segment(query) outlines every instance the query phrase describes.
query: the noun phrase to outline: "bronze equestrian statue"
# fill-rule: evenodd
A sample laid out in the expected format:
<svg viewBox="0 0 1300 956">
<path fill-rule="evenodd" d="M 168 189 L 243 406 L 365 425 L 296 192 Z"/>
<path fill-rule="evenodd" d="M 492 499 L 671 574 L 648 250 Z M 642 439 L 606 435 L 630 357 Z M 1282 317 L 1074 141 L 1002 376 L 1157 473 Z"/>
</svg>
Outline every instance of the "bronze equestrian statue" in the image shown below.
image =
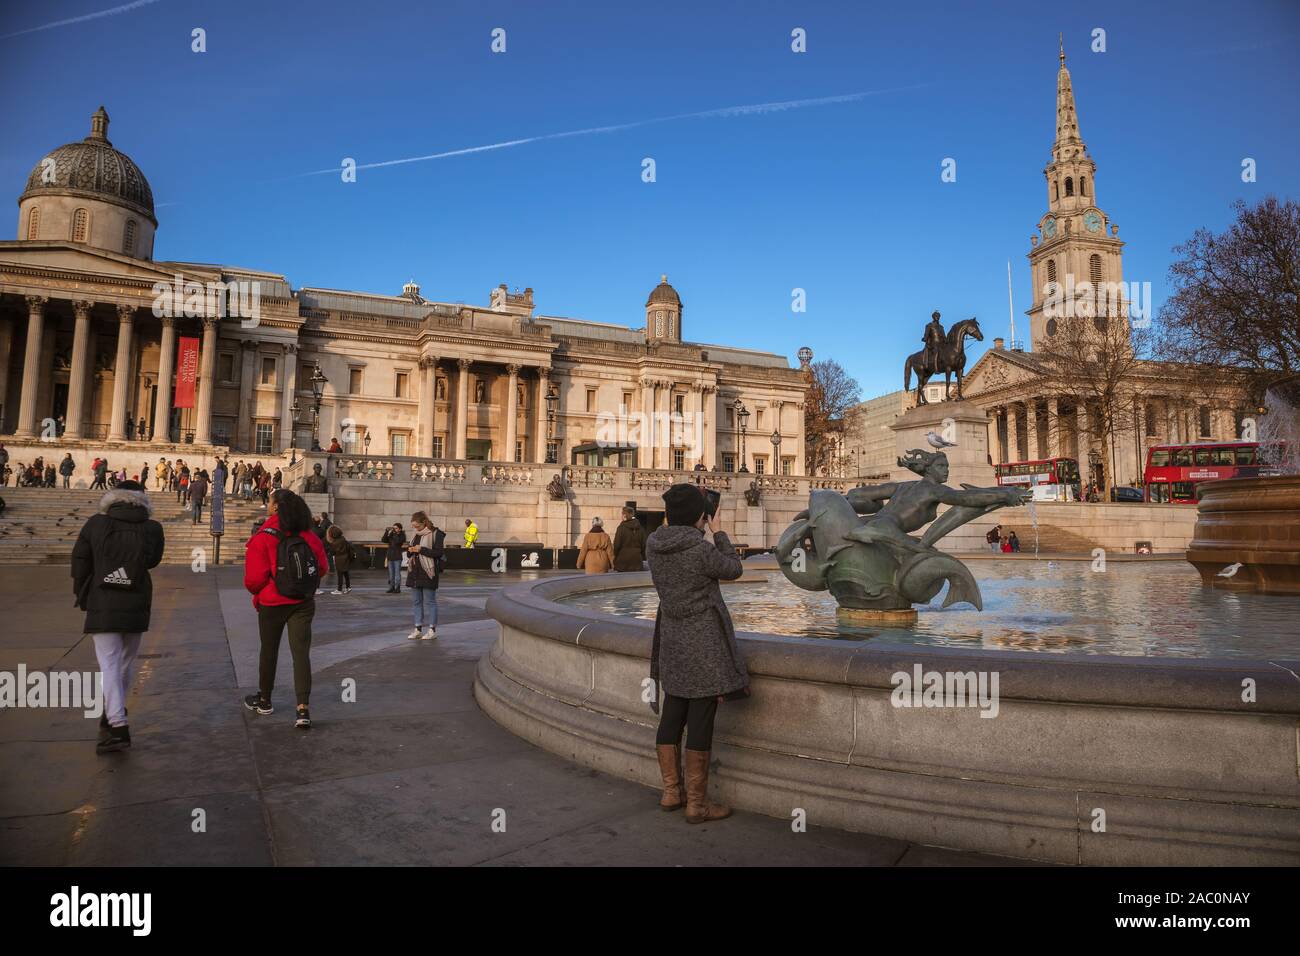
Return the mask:
<svg viewBox="0 0 1300 956">
<path fill-rule="evenodd" d="M 966 359 L 964 349 L 964 341 L 967 336 L 983 342 L 983 336 L 976 318 L 958 321 L 946 333 L 939 319 L 941 314 L 937 311 L 932 314 L 932 320 L 926 327 L 923 339 L 924 348 L 908 357 L 905 364 L 905 390 L 910 390 L 911 372 L 916 371 L 918 382 L 916 396 L 916 405 L 928 404 L 924 395 L 924 389 L 931 377 L 941 372 L 945 375 L 945 393 L 947 393 L 951 375 L 956 374 L 955 400 L 962 400 L 962 384 Z"/>
</svg>

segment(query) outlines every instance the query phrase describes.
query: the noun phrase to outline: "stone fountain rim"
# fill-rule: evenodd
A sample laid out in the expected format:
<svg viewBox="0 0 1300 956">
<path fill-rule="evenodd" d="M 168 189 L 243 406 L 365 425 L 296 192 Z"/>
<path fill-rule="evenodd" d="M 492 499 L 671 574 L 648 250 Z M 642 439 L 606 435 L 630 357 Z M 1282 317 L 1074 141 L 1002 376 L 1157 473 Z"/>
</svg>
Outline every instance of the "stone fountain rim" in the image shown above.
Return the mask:
<svg viewBox="0 0 1300 956">
<path fill-rule="evenodd" d="M 1114 655 L 1042 654 L 873 642 L 869 645 L 809 641 L 761 632 L 741 631 L 737 636 L 751 674 L 770 678 L 819 682 L 875 689 L 894 689 L 893 675 L 920 665 L 923 671 L 997 671 L 1002 699 L 1218 712 L 1300 715 L 1300 659 L 1267 660 L 1155 658 Z M 575 575 L 521 583 L 498 590 L 486 603 L 486 612 L 501 625 L 554 641 L 644 660 L 648 674 L 654 623 L 560 604 L 556 599 L 583 593 L 653 586 L 648 571 L 606 575 Z M 1243 680 L 1255 681 L 1257 704 L 1241 701 Z"/>
</svg>

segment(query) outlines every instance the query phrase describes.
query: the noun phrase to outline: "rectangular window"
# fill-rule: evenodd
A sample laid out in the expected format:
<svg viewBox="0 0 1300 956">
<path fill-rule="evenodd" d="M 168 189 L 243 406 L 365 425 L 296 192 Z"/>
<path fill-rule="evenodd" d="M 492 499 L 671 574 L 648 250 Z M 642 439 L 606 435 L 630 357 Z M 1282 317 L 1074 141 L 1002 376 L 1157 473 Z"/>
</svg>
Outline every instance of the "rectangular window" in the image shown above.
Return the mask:
<svg viewBox="0 0 1300 956">
<path fill-rule="evenodd" d="M 735 472 L 736 468 L 736 457 L 734 454 L 724 453 L 723 458 L 723 472 Z"/>
<path fill-rule="evenodd" d="M 1238 448 L 1236 451 L 1236 465 L 1253 465 L 1257 463 L 1257 448 Z"/>
<path fill-rule="evenodd" d="M 405 433 L 392 433 L 390 437 L 391 441 L 391 454 L 395 456 L 407 456 L 407 449 L 408 435 Z"/>
<path fill-rule="evenodd" d="M 1170 452 L 1167 450 L 1156 450 L 1151 453 L 1151 459 L 1150 463 L 1151 467 L 1167 467 L 1169 464 Z"/>
<path fill-rule="evenodd" d="M 781 473 L 785 476 L 790 476 L 794 474 L 794 458 L 790 457 L 782 457 L 782 468 Z"/>
<path fill-rule="evenodd" d="M 764 413 L 762 409 L 756 409 L 756 428 L 763 429 L 763 423 Z"/>
<path fill-rule="evenodd" d="M 755 471 L 756 474 L 761 475 L 766 473 L 766 456 L 756 455 L 754 457 Z"/>
<path fill-rule="evenodd" d="M 273 453 L 273 442 L 274 428 L 273 424 L 267 423 L 259 423 L 256 425 L 255 450 L 257 454 L 266 454 L 268 455 Z"/>
<path fill-rule="evenodd" d="M 586 411 L 593 414 L 596 410 L 596 402 L 597 390 L 593 388 L 588 388 L 586 391 Z"/>
<path fill-rule="evenodd" d="M 432 442 L 431 457 L 435 459 L 439 459 L 443 458 L 444 452 L 444 440 L 442 436 L 434 436 Z"/>
<path fill-rule="evenodd" d="M 345 430 L 344 434 L 340 440 L 345 453 L 350 454 L 361 454 L 364 450 L 364 438 L 368 431 L 363 425 L 356 425 Z"/>
<path fill-rule="evenodd" d="M 726 410 L 726 423 L 729 428 L 735 428 L 735 409 L 729 405 Z"/>
<path fill-rule="evenodd" d="M 303 363 L 298 365 L 298 372 L 296 380 L 296 387 L 298 391 L 310 391 L 311 387 L 310 383 L 316 366 Z"/>
<path fill-rule="evenodd" d="M 631 409 L 632 403 L 633 393 L 629 391 L 624 391 L 622 394 L 622 405 L 625 410 Z"/>
<path fill-rule="evenodd" d="M 262 358 L 260 383 L 263 385 L 275 385 L 276 360 L 274 357 L 265 356 Z"/>
<path fill-rule="evenodd" d="M 220 353 L 218 356 L 218 366 L 217 381 L 225 383 L 234 383 L 234 355 L 231 353 Z"/>
<path fill-rule="evenodd" d="M 349 371 L 349 394 L 356 395 L 360 395 L 362 391 L 362 369 L 358 368 L 351 368 Z"/>
<path fill-rule="evenodd" d="M 407 393 L 409 376 L 408 372 L 397 372 L 395 379 L 395 397 L 400 398 L 404 398 L 408 397 Z"/>
<path fill-rule="evenodd" d="M 685 396 L 681 394 L 677 394 L 674 398 L 674 409 L 677 414 L 680 415 L 684 412 L 684 400 Z"/>
<path fill-rule="evenodd" d="M 1207 449 L 1197 449 L 1194 453 L 1194 457 L 1195 465 L 1200 466 L 1206 466 L 1211 464 L 1211 452 Z"/>
<path fill-rule="evenodd" d="M 1148 404 L 1145 409 L 1145 430 L 1148 435 L 1154 434 L 1158 434 L 1158 427 L 1157 423 L 1156 410 L 1153 405 Z"/>
<path fill-rule="evenodd" d="M 546 463 L 550 464 L 554 464 L 558 463 L 559 447 L 559 443 L 554 441 L 547 442 Z"/>
<path fill-rule="evenodd" d="M 673 470 L 685 470 L 685 454 L 684 449 L 677 448 L 673 450 Z"/>
<path fill-rule="evenodd" d="M 1202 406 L 1199 410 L 1199 419 L 1200 437 L 1205 438 L 1210 438 L 1212 430 L 1211 411 L 1208 406 Z"/>
<path fill-rule="evenodd" d="M 523 449 L 524 443 L 521 441 L 515 441 L 514 461 L 517 463 L 523 463 Z"/>
</svg>

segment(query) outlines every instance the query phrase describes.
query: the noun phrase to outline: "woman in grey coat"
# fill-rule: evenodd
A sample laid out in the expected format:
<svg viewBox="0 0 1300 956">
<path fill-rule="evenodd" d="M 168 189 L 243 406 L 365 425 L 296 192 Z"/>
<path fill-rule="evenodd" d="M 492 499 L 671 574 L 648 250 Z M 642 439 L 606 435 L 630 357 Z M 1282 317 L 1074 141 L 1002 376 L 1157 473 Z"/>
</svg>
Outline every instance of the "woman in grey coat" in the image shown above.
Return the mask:
<svg viewBox="0 0 1300 956">
<path fill-rule="evenodd" d="M 731 809 L 708 800 L 708 773 L 714 721 L 719 701 L 748 695 L 749 675 L 736 643 L 734 629 L 718 581 L 739 579 L 744 570 L 726 534 L 721 532 L 717 515 L 705 515 L 706 499 L 695 484 L 675 484 L 664 495 L 667 523 L 654 531 L 646 542 L 647 560 L 659 598 L 650 674 L 665 695 L 655 747 L 664 784 L 660 807 L 671 812 L 685 805 L 687 823 L 700 823 L 729 817 Z M 686 730 L 685 785 L 683 789 L 679 745 Z M 704 529 L 712 531 L 712 543 L 705 538 Z"/>
</svg>

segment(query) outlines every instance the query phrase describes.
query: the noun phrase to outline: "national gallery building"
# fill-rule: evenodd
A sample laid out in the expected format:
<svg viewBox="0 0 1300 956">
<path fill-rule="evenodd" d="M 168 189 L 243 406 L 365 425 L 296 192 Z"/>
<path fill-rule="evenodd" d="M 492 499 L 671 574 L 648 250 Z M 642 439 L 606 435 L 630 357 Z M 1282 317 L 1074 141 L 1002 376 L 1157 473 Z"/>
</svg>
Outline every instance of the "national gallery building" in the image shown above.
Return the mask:
<svg viewBox="0 0 1300 956">
<path fill-rule="evenodd" d="M 684 340 L 684 304 L 666 277 L 648 292 L 642 328 L 535 314 L 533 291 L 496 288 L 484 307 L 428 300 L 413 282 L 391 295 L 291 286 L 284 275 L 223 265 L 154 260 L 157 221 L 151 188 L 140 168 L 108 139 L 109 117 L 101 106 L 91 119 L 90 136 L 51 151 L 37 162 L 18 200 L 17 239 L 0 242 L 0 434 L 17 444 L 57 436 L 62 444 L 226 446 L 239 457 L 273 455 L 339 439 L 347 452 L 443 459 L 602 465 L 665 469 L 705 468 L 798 475 L 803 471 L 804 374 L 782 355 Z"/>
</svg>

